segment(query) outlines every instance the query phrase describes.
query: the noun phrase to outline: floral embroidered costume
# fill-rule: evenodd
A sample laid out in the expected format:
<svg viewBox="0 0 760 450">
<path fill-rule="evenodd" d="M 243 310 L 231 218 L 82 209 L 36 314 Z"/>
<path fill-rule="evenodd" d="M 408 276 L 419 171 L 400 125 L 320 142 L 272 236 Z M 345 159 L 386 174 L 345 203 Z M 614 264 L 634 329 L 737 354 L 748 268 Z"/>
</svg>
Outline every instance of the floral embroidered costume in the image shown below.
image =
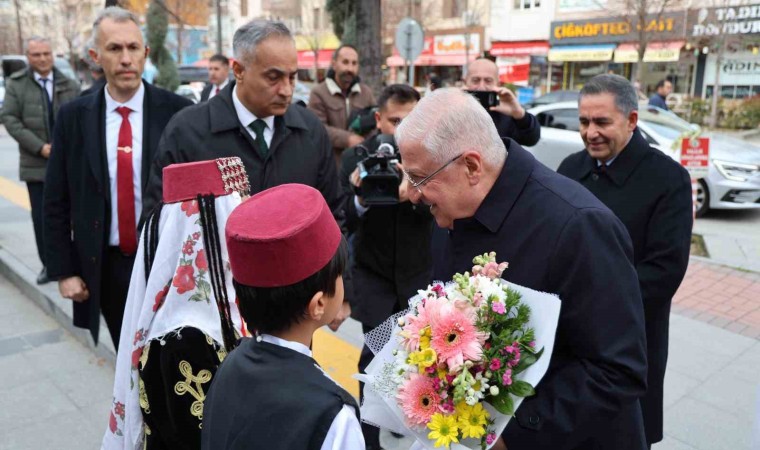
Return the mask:
<svg viewBox="0 0 760 450">
<path fill-rule="evenodd" d="M 130 284 L 116 365 L 113 402 L 108 425 L 103 441 L 102 449 L 199 449 L 205 397 L 218 367 L 240 337 L 248 334 L 236 304 L 223 232 L 229 215 L 250 191 L 247 176 L 239 158 L 223 158 L 215 160 L 167 166 L 163 171 L 163 204 L 158 206 L 144 226 Z"/>
</svg>

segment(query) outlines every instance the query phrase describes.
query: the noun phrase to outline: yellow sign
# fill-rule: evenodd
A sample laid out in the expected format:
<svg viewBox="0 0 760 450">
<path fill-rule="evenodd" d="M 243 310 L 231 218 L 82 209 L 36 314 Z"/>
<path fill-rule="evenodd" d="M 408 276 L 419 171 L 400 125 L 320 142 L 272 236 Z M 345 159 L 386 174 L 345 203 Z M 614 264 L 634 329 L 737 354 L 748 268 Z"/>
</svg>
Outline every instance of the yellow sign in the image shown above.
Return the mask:
<svg viewBox="0 0 760 450">
<path fill-rule="evenodd" d="M 333 50 L 338 48 L 341 44 L 340 41 L 334 34 L 331 33 L 318 36 L 308 35 L 296 35 L 295 38 L 296 47 L 297 51 L 314 50 L 315 44 L 319 50 Z"/>
<path fill-rule="evenodd" d="M 650 45 L 646 50 L 643 58 L 644 62 L 675 62 L 679 60 L 680 56 L 680 48 L 652 48 Z"/>
<path fill-rule="evenodd" d="M 634 47 L 625 47 L 621 46 L 615 50 L 614 57 L 614 63 L 634 63 L 638 62 L 638 50 Z"/>
<path fill-rule="evenodd" d="M 600 49 L 596 48 L 582 49 L 550 49 L 548 57 L 549 61 L 554 62 L 568 62 L 572 61 L 579 62 L 610 61 L 612 58 L 614 47 Z"/>
</svg>

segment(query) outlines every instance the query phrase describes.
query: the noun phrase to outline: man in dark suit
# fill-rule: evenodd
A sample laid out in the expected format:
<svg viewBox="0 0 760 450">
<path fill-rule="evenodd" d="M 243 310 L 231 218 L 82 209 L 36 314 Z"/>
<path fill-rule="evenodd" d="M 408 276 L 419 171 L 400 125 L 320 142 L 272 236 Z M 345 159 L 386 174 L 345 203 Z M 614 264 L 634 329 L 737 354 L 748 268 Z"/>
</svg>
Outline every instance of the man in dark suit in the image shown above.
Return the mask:
<svg viewBox="0 0 760 450">
<path fill-rule="evenodd" d="M 189 105 L 190 101 L 142 82 L 141 76 L 148 50 L 144 45 L 138 19 L 131 13 L 116 6 L 101 11 L 95 23 L 96 48 L 91 50 L 93 58 L 104 70 L 108 84 L 97 93 L 77 99 L 63 106 L 57 117 L 53 145 L 56 151 L 52 153 L 47 174 L 44 201 L 46 219 L 44 223 L 49 275 L 58 281 L 61 295 L 74 301 L 74 325 L 89 328 L 96 343 L 99 335 L 99 313 L 103 313 L 114 345 L 118 346 L 124 307 L 137 245 L 137 227 L 149 171 L 164 126 L 177 111 Z"/>
<path fill-rule="evenodd" d="M 343 196 L 339 186 L 337 173 L 329 139 L 325 128 L 313 113 L 304 108 L 290 107 L 297 71 L 297 54 L 293 38 L 288 28 L 280 22 L 255 20 L 236 30 L 233 42 L 235 57 L 233 64 L 234 81 L 208 102 L 201 103 L 179 113 L 168 125 L 161 139 L 158 156 L 151 169 L 149 185 L 144 203 L 146 214 L 160 201 L 162 192 L 162 169 L 169 164 L 236 156 L 243 161 L 250 181 L 252 194 L 284 183 L 298 183 L 312 186 L 321 192 L 337 219 L 342 223 Z M 339 316 L 339 323 L 350 315 L 350 306 L 346 303 Z"/>
<path fill-rule="evenodd" d="M 202 91 L 201 94 L 201 102 L 205 102 L 217 95 L 226 87 L 229 82 L 229 59 L 221 54 L 214 54 L 209 60 L 208 72 L 209 76 L 209 81 Z"/>
<path fill-rule="evenodd" d="M 637 127 L 638 103 L 635 89 L 625 78 L 615 75 L 599 75 L 585 85 L 580 94 L 579 106 L 580 132 L 587 149 L 569 156 L 560 165 L 558 172 L 581 183 L 617 215 L 626 227 L 632 239 L 634 260 L 644 305 L 648 363 L 648 391 L 641 401 L 648 444 L 660 442 L 663 437 L 663 389 L 668 350 L 668 336 L 671 301 L 687 270 L 693 220 L 690 178 L 686 170 L 669 157 L 650 146 Z"/>
<path fill-rule="evenodd" d="M 518 101 L 514 93 L 506 87 L 499 87 L 498 68 L 494 62 L 485 58 L 479 58 L 469 64 L 465 78 L 465 86 L 468 91 L 492 91 L 497 93 L 499 97 L 499 105 L 490 108 L 489 114 L 495 125 L 499 136 L 503 138 L 511 138 L 521 145 L 532 146 L 540 140 L 540 125 L 535 116 L 525 111 Z"/>
<path fill-rule="evenodd" d="M 428 207 L 409 203 L 406 182 L 399 186 L 398 203 L 390 205 L 368 205 L 360 194 L 355 196 L 353 185 L 361 189 L 362 179 L 357 164 L 370 154 L 375 154 L 380 144 L 378 136 L 373 136 L 363 142 L 362 146 L 345 150 L 342 155 L 340 180 L 346 196 L 346 224 L 349 232 L 355 234 L 352 241 L 353 253 L 350 263 L 351 280 L 354 288 L 353 317 L 361 322 L 364 334 L 369 332 L 393 314 L 408 307 L 408 299 L 414 296 L 418 290 L 428 284 L 432 267 L 430 240 L 432 229 L 432 217 Z M 392 136 L 398 124 L 413 110 L 420 98 L 419 93 L 413 88 L 406 85 L 396 84 L 385 88 L 378 99 L 378 110 L 374 113 L 378 131 L 385 137 Z M 367 449 L 380 449 L 379 429 L 363 422 L 362 427 Z M 363 372 L 375 356 L 365 344 L 358 365 L 359 371 Z M 363 395 L 363 382 L 360 386 Z"/>
<path fill-rule="evenodd" d="M 536 395 L 524 400 L 502 436 L 501 449 L 505 443 L 509 450 L 538 449 L 594 449 L 641 450 L 646 447 L 639 399 L 646 390 L 646 347 L 643 309 L 627 230 L 608 208 L 578 184 L 549 170 L 511 139 L 501 140 L 486 112 L 474 98 L 457 89 L 440 89 L 425 97 L 397 129 L 396 136 L 403 159 L 411 201 L 429 205 L 439 228 L 434 231 L 433 245 L 434 279 L 446 280 L 473 267 L 472 257 L 495 250 L 498 260 L 511 263 L 504 277 L 509 281 L 541 291 L 557 294 L 562 302 L 555 346 L 547 373 L 536 388 Z"/>
<path fill-rule="evenodd" d="M 668 79 L 663 79 L 658 82 L 656 86 L 656 91 L 652 95 L 649 100 L 648 105 L 658 107 L 665 110 L 665 111 L 669 111 L 666 101 L 667 97 L 672 91 L 672 84 Z"/>
</svg>

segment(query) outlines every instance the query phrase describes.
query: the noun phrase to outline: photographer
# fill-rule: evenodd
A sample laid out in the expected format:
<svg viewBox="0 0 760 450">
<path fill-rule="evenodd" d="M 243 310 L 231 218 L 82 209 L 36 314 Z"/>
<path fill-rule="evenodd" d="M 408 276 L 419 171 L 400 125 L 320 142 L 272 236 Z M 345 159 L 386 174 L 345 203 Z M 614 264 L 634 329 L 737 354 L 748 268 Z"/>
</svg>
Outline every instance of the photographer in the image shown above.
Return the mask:
<svg viewBox="0 0 760 450">
<path fill-rule="evenodd" d="M 498 69 L 495 63 L 489 59 L 479 58 L 469 64 L 465 81 L 465 89 L 469 92 L 494 92 L 499 99 L 496 105 L 489 103 L 484 104 L 484 100 L 476 93 L 478 100 L 489 110 L 489 114 L 493 120 L 500 137 L 509 137 L 521 145 L 528 146 L 536 145 L 540 138 L 540 126 L 535 116 L 527 112 L 519 103 L 514 93 L 505 87 L 498 87 Z"/>
<path fill-rule="evenodd" d="M 379 134 L 369 138 L 357 147 L 345 150 L 342 155 L 340 182 L 346 194 L 346 224 L 353 237 L 353 256 L 350 265 L 354 288 L 353 317 L 362 323 L 363 331 L 368 332 L 393 314 L 406 308 L 408 299 L 416 294 L 416 290 L 430 282 L 432 262 L 430 244 L 432 228 L 432 215 L 426 205 L 414 205 L 408 201 L 407 188 L 400 165 L 393 160 L 398 160 L 398 150 L 387 156 L 383 152 L 392 148 L 385 144 L 378 150 L 381 142 L 391 141 L 396 127 L 415 107 L 420 98 L 416 90 L 405 85 L 396 84 L 386 87 L 380 96 L 375 117 Z M 382 170 L 382 166 L 373 163 L 379 160 L 389 168 L 391 182 L 384 185 L 392 188 L 392 198 L 398 188 L 398 201 L 393 204 L 378 205 L 378 189 L 361 195 L 362 184 L 369 191 L 369 180 Z M 367 449 L 379 449 L 379 429 L 362 423 Z M 374 356 L 365 344 L 358 364 L 362 372 Z M 387 195 L 380 198 L 380 203 L 390 203 Z M 364 171 L 357 168 L 360 162 Z M 362 178 L 363 172 L 370 175 Z M 360 190 L 356 195 L 355 187 Z"/>
</svg>

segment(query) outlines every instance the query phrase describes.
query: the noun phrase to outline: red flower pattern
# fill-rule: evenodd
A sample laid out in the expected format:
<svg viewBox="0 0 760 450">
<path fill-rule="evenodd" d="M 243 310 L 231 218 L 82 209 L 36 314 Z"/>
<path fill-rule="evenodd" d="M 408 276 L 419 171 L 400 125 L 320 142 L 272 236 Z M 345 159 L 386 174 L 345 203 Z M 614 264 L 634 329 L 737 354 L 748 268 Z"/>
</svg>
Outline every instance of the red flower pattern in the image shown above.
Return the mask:
<svg viewBox="0 0 760 450">
<path fill-rule="evenodd" d="M 125 407 L 124 403 L 116 402 L 114 408 L 114 413 L 118 416 L 123 418 L 125 414 Z"/>
<path fill-rule="evenodd" d="M 183 245 L 183 247 L 182 252 L 186 255 L 190 255 L 193 253 L 193 249 L 194 243 L 192 240 L 187 240 Z"/>
<path fill-rule="evenodd" d="M 177 287 L 177 293 L 182 294 L 195 289 L 194 269 L 193 269 L 192 265 L 181 265 L 178 269 L 173 279 L 173 286 Z"/>
<path fill-rule="evenodd" d="M 182 202 L 181 206 L 181 210 L 184 211 L 188 218 L 195 214 L 199 214 L 199 206 L 197 200 L 191 200 Z"/>
<path fill-rule="evenodd" d="M 170 288 L 169 284 L 162 289 L 162 290 L 158 292 L 155 298 L 155 302 L 153 308 L 153 312 L 156 312 L 163 304 L 168 294 Z"/>
<path fill-rule="evenodd" d="M 195 259 L 195 264 L 198 269 L 203 271 L 208 270 L 208 264 L 206 256 L 205 251 L 204 249 L 200 249 L 197 254 L 196 261 Z"/>
<path fill-rule="evenodd" d="M 199 240 L 200 236 L 200 232 L 196 232 L 192 234 L 192 239 L 196 241 Z"/>
<path fill-rule="evenodd" d="M 143 348 L 145 347 L 139 347 L 133 351 L 132 356 L 132 366 L 133 368 L 137 368 L 139 363 L 140 357 L 142 356 Z"/>
<path fill-rule="evenodd" d="M 113 412 L 111 412 L 110 415 L 109 423 L 109 427 L 112 433 L 116 433 L 117 429 L 117 423 L 116 418 Z"/>
</svg>

